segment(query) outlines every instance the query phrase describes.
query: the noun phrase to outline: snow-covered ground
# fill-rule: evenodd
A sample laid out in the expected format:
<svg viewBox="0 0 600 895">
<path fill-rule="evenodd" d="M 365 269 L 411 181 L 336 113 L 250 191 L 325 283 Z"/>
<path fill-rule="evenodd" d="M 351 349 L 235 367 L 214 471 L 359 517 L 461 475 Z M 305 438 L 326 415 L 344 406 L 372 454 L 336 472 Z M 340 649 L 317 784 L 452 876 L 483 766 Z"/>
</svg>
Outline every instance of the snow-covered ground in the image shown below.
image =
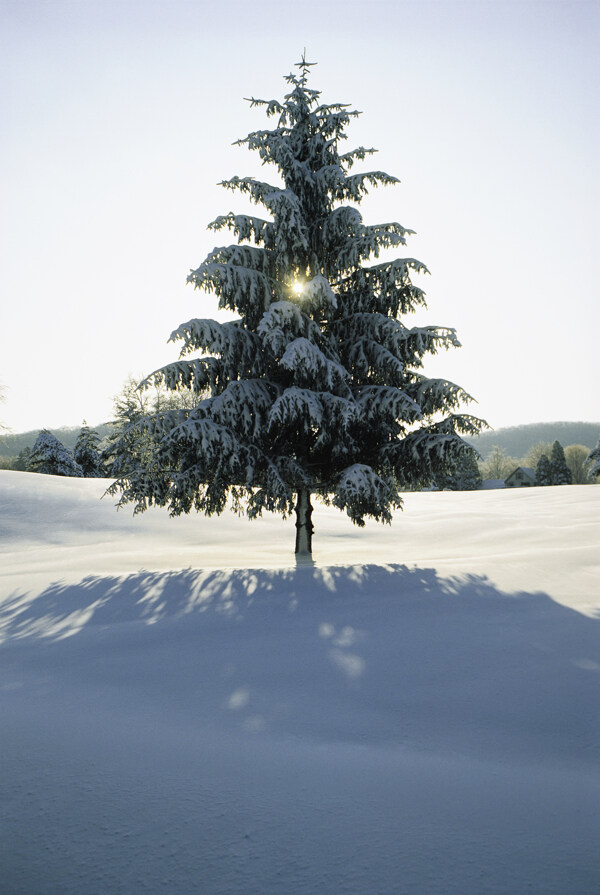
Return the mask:
<svg viewBox="0 0 600 895">
<path fill-rule="evenodd" d="M 392 526 L 357 529 L 337 510 L 315 509 L 315 567 L 293 567 L 294 522 L 268 516 L 254 524 L 234 516 L 170 518 L 161 510 L 134 519 L 101 495 L 107 483 L 0 471 L 0 543 L 1 891 L 7 895 L 131 895 L 160 892 L 211 895 L 405 895 L 522 895 L 591 895 L 600 890 L 600 488 L 579 486 L 461 493 L 410 493 Z"/>
</svg>

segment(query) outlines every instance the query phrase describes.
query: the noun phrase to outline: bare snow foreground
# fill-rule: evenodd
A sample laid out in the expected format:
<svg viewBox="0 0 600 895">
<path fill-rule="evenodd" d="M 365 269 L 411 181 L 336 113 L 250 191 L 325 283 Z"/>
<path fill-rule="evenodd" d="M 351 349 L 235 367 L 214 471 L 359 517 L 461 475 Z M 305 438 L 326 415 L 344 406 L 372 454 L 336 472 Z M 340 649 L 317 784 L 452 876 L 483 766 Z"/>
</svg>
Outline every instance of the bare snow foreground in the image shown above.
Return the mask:
<svg viewBox="0 0 600 895">
<path fill-rule="evenodd" d="M 158 892 L 211 895 L 489 895 L 591 895 L 600 890 L 599 694 L 600 674 L 600 487 L 407 495 L 405 512 L 389 527 L 354 528 L 340 513 L 315 509 L 316 567 L 292 568 L 293 524 L 271 516 L 253 524 L 235 517 L 170 519 L 160 510 L 135 519 L 99 498 L 107 483 L 0 471 L 1 885 L 4 895 L 118 895 Z"/>
</svg>

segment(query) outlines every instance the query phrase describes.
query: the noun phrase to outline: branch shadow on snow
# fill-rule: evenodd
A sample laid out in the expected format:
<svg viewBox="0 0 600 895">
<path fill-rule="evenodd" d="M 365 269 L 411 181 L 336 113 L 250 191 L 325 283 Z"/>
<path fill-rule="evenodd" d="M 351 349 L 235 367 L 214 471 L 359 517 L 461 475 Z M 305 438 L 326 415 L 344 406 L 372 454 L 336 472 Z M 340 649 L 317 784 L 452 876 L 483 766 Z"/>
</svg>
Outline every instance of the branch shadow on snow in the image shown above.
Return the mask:
<svg viewBox="0 0 600 895">
<path fill-rule="evenodd" d="M 479 621 L 488 622 L 499 615 L 505 619 L 512 614 L 541 615 L 542 606 L 575 622 L 583 618 L 580 614 L 556 603 L 544 593 L 502 592 L 484 575 L 440 576 L 435 569 L 408 567 L 399 564 L 351 566 L 300 566 L 294 569 L 187 570 L 163 572 L 144 571 L 120 576 L 89 576 L 74 584 L 54 583 L 39 594 L 14 594 L 0 604 L 0 631 L 2 641 L 29 638 L 62 640 L 95 626 L 105 627 L 127 623 L 155 624 L 162 621 L 212 614 L 240 621 L 259 612 L 295 612 L 298 608 L 361 607 L 363 611 L 396 609 L 405 621 L 418 607 L 418 614 L 449 612 L 454 616 L 476 609 Z M 321 635 L 326 636 L 326 623 Z"/>
<path fill-rule="evenodd" d="M 597 703 L 600 663 L 600 622 L 562 606 L 543 593 L 505 593 L 483 576 L 442 577 L 433 569 L 370 565 L 264 570 L 145 572 L 117 577 L 89 577 L 76 584 L 54 584 L 37 596 L 16 595 L 1 606 L 1 629 L 9 657 L 19 654 L 31 668 L 47 667 L 58 690 L 62 679 L 100 693 L 112 683 L 133 712 L 163 693 L 160 711 L 181 712 L 177 724 L 197 716 L 249 735 L 263 731 L 317 739 L 461 749 L 465 739 L 490 749 L 528 748 L 536 755 L 575 753 L 588 762 L 600 738 Z"/>
</svg>

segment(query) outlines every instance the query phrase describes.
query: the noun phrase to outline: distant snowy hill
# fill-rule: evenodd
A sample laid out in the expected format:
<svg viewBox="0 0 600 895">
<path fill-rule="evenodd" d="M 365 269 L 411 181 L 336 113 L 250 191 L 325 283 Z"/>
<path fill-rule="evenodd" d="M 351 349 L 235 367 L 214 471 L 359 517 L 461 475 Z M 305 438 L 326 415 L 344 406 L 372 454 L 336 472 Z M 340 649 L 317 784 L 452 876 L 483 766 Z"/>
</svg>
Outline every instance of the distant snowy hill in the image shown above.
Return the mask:
<svg viewBox="0 0 600 895">
<path fill-rule="evenodd" d="M 597 813 L 600 803 L 600 560 L 600 489 L 581 486 L 472 492 L 413 493 L 391 526 L 370 525 L 359 531 L 338 511 L 315 508 L 315 566 L 293 567 L 293 521 L 270 516 L 253 523 L 235 516 L 170 518 L 161 510 L 134 517 L 100 498 L 107 482 L 0 471 L 0 654 L 2 889 L 8 895 L 111 895 L 168 892 L 172 895 L 330 895 L 515 895 L 587 895 L 600 890 Z"/>
</svg>

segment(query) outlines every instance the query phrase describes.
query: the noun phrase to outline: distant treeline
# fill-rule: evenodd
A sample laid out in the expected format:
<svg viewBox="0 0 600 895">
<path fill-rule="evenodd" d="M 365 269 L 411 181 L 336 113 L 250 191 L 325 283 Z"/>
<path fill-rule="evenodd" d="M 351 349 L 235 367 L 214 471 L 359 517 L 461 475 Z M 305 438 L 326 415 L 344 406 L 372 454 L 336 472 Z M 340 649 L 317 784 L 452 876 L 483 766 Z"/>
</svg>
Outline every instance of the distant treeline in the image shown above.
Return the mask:
<svg viewBox="0 0 600 895">
<path fill-rule="evenodd" d="M 32 448 L 41 429 L 36 429 L 28 432 L 16 434 L 0 433 L 0 456 L 9 457 L 16 457 L 26 448 Z M 49 430 L 66 447 L 73 451 L 78 436 L 81 431 L 81 427 L 65 427 Z M 102 440 L 113 431 L 114 427 L 107 423 L 92 427 Z"/>
<path fill-rule="evenodd" d="M 553 443 L 556 439 L 564 446 L 572 444 L 585 445 L 591 450 L 597 442 L 600 435 L 600 423 L 576 422 L 552 422 L 532 424 L 503 428 L 483 433 L 477 437 L 464 439 L 477 449 L 484 459 L 488 458 L 495 446 L 504 450 L 509 457 L 524 458 L 532 447 L 540 442 Z M 0 456 L 15 457 L 26 448 L 32 448 L 40 430 L 34 430 L 24 433 L 16 434 L 0 433 Z M 65 427 L 49 430 L 68 448 L 72 451 L 82 427 Z M 106 423 L 93 427 L 102 440 L 114 430 L 110 424 Z"/>
<path fill-rule="evenodd" d="M 564 446 L 574 444 L 586 446 L 591 450 L 597 442 L 600 435 L 600 423 L 574 422 L 554 422 L 550 423 L 539 423 L 503 428 L 483 433 L 477 437 L 464 439 L 477 449 L 484 459 L 488 458 L 496 445 L 504 450 L 508 456 L 519 458 L 525 457 L 533 446 L 541 442 L 552 443 L 557 440 Z"/>
</svg>

